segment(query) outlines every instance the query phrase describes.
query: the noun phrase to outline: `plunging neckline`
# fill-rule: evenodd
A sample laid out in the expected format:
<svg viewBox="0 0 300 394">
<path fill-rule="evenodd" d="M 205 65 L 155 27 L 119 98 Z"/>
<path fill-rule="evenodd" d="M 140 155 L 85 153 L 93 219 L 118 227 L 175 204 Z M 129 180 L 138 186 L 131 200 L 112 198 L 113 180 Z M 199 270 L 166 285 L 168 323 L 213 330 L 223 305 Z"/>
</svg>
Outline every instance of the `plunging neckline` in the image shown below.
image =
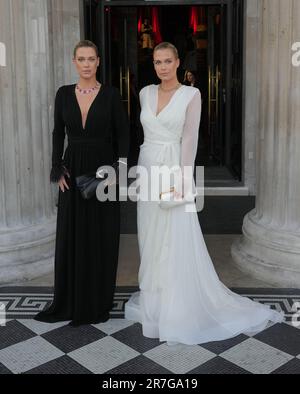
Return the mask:
<svg viewBox="0 0 300 394">
<path fill-rule="evenodd" d="M 156 96 L 154 112 L 155 117 L 158 118 L 161 113 L 171 104 L 174 98 L 177 94 L 184 86 L 185 85 L 182 85 L 175 91 L 166 105 L 161 109 L 159 113 L 157 113 L 158 105 L 158 95 L 159 85 L 155 85 L 156 87 Z"/>
<path fill-rule="evenodd" d="M 97 94 L 94 98 L 90 105 L 86 115 L 86 118 L 84 126 L 83 125 L 83 120 L 81 108 L 76 94 L 76 84 L 75 84 L 73 89 L 72 89 L 77 106 L 80 115 L 81 125 L 82 130 L 85 131 L 87 127 L 87 125 L 89 114 L 96 100 L 103 89 L 103 84 L 101 84 L 100 88 Z"/>
</svg>

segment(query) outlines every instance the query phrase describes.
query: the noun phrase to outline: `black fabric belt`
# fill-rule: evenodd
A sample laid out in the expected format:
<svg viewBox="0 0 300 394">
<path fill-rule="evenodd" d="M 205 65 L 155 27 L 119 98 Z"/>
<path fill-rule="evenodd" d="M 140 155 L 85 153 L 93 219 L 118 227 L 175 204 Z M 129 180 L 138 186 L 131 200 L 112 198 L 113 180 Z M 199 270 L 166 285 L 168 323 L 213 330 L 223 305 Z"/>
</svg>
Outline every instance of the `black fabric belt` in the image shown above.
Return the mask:
<svg viewBox="0 0 300 394">
<path fill-rule="evenodd" d="M 83 138 L 74 138 L 70 139 L 69 137 L 68 142 L 68 146 L 93 146 L 97 147 L 99 146 L 103 146 L 104 144 L 111 143 L 111 141 L 109 138 L 105 139 L 101 139 Z"/>
</svg>

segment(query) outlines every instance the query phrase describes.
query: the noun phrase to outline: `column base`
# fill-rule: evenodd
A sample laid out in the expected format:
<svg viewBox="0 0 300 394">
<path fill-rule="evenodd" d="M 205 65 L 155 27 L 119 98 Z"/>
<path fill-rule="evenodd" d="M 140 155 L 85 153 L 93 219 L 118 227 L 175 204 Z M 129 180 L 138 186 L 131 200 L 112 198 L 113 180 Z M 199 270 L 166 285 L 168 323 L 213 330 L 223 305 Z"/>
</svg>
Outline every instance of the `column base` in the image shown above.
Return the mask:
<svg viewBox="0 0 300 394">
<path fill-rule="evenodd" d="M 40 276 L 52 272 L 53 268 L 53 259 L 55 247 L 56 221 L 56 215 L 43 223 L 39 223 L 38 225 L 0 230 L 0 272 L 1 270 L 0 281 L 0 285 L 15 283 L 33 279 Z"/>
<path fill-rule="evenodd" d="M 255 215 L 255 209 L 245 216 L 243 227 L 243 235 L 234 242 L 231 248 L 231 251 L 234 262 L 241 271 L 256 278 L 265 282 L 279 286 L 292 288 L 294 287 L 299 288 L 300 284 L 300 233 L 293 233 L 282 229 L 278 230 L 271 226 L 258 220 Z"/>
</svg>

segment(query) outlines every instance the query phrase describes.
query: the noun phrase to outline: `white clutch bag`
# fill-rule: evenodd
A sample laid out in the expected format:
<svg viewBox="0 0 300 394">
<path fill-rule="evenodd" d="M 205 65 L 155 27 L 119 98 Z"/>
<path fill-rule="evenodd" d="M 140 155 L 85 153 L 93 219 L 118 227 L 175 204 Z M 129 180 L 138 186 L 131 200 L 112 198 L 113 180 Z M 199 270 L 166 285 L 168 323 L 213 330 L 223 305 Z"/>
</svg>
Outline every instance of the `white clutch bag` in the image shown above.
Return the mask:
<svg viewBox="0 0 300 394">
<path fill-rule="evenodd" d="M 168 209 L 176 207 L 184 204 L 188 202 L 183 198 L 179 198 L 175 197 L 175 191 L 174 187 L 169 190 L 170 191 L 162 192 L 160 193 L 160 197 L 159 204 L 160 208 L 164 209 Z"/>
</svg>

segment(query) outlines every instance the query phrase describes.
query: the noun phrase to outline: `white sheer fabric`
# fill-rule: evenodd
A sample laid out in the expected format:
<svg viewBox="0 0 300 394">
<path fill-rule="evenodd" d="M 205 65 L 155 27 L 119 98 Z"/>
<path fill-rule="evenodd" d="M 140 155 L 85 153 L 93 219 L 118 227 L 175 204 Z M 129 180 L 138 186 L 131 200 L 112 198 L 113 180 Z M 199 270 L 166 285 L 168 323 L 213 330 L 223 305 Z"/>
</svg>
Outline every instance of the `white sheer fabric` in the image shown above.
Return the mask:
<svg viewBox="0 0 300 394">
<path fill-rule="evenodd" d="M 283 315 L 267 306 L 257 303 L 233 293 L 220 282 L 208 253 L 196 212 L 186 212 L 184 205 L 168 210 L 161 209 L 156 201 L 138 201 L 137 215 L 138 225 L 138 236 L 140 255 L 139 283 L 140 291 L 133 294 L 125 306 L 125 318 L 142 324 L 144 336 L 152 338 L 158 338 L 162 341 L 185 343 L 189 345 L 230 338 L 241 333 L 258 332 L 265 328 L 269 320 L 280 323 L 283 319 Z M 149 85 L 140 92 L 141 108 L 141 120 L 144 131 L 144 143 L 141 147 L 138 165 L 145 167 L 150 172 L 152 166 L 194 165 L 197 146 L 201 107 L 201 96 L 198 89 L 182 85 L 173 95 L 167 106 L 156 117 L 158 90 L 157 85 Z M 141 176 L 140 183 L 149 182 Z"/>
</svg>

